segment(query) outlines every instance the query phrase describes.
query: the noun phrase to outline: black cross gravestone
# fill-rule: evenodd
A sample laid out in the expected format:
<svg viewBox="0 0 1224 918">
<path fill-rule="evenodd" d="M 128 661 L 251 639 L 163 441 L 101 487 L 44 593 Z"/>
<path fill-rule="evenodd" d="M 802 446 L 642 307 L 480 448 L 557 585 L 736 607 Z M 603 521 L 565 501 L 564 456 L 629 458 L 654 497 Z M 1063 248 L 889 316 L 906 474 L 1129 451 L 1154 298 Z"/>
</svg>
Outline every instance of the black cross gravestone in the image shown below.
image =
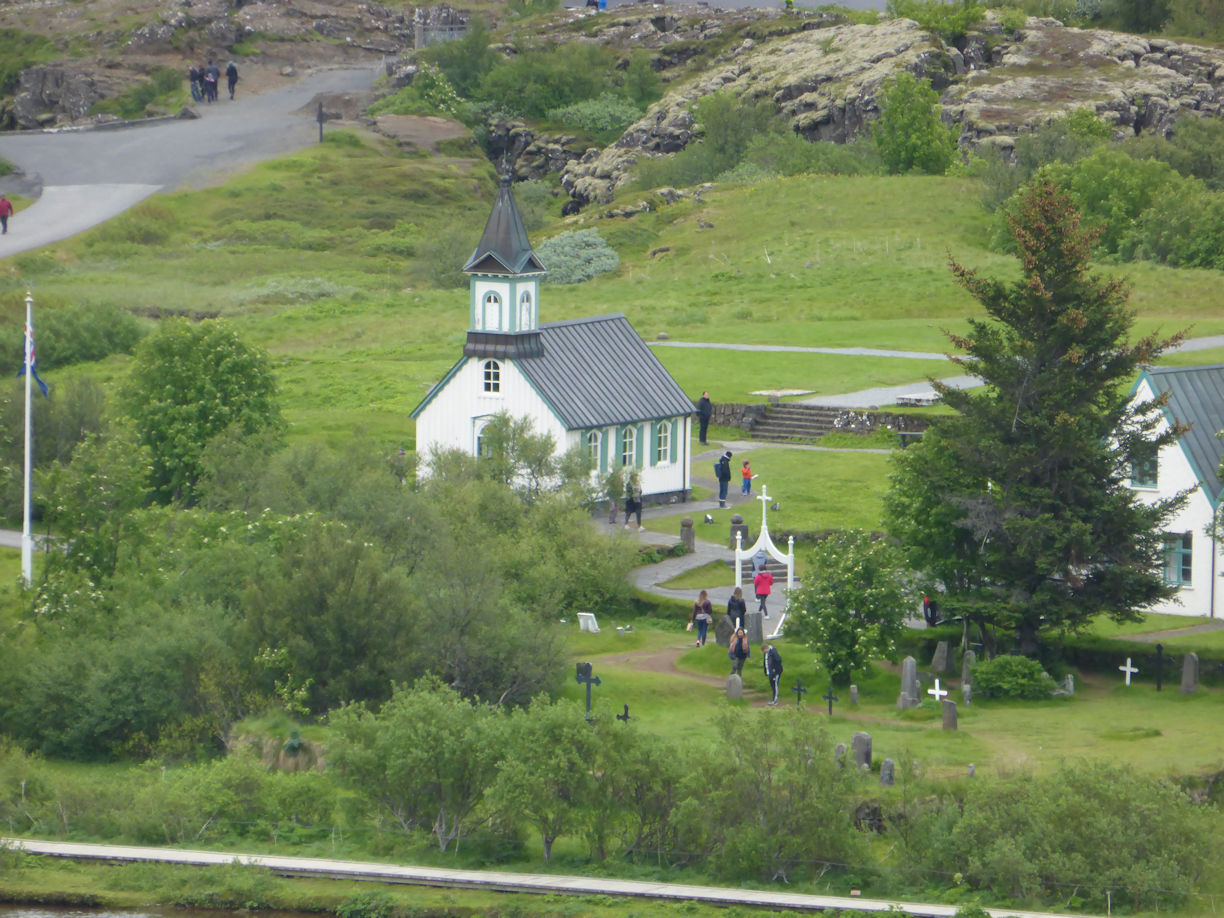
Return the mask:
<svg viewBox="0 0 1224 918">
<path fill-rule="evenodd" d="M 795 684 L 791 690 L 797 695 L 797 705 L 801 705 L 803 695 L 807 693 L 808 689 L 803 686 L 801 680 L 797 679 Z"/>
<path fill-rule="evenodd" d="M 839 698 L 833 694 L 833 686 L 831 682 L 828 692 L 821 697 L 828 701 L 828 711 L 831 717 L 833 713 L 833 703 L 839 700 Z"/>
<path fill-rule="evenodd" d="M 589 662 L 581 662 L 576 664 L 576 681 L 580 684 L 585 684 L 586 688 L 586 719 L 590 721 L 591 701 L 591 691 L 592 685 L 598 686 L 602 683 L 598 676 L 592 676 L 592 664 Z"/>
<path fill-rule="evenodd" d="M 323 142 L 323 127 L 325 120 L 324 110 L 322 100 L 318 104 L 316 119 L 318 124 L 319 132 L 319 142 Z"/>
<path fill-rule="evenodd" d="M 1162 689 L 1163 662 L 1164 664 L 1163 651 L 1163 644 L 1157 643 L 1155 646 L 1156 651 L 1155 678 L 1156 689 L 1159 693 Z"/>
<path fill-rule="evenodd" d="M 624 713 L 616 715 L 616 719 L 627 723 L 630 719 L 629 708 L 628 704 L 624 704 Z"/>
</svg>

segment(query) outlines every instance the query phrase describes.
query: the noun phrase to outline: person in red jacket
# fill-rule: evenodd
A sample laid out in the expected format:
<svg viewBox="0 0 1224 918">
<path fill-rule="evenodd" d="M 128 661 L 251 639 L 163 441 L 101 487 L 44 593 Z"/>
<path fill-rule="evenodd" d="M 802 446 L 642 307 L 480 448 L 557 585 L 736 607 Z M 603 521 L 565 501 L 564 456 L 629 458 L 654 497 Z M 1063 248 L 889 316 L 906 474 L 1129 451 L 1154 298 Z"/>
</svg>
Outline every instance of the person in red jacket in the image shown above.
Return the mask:
<svg viewBox="0 0 1224 918">
<path fill-rule="evenodd" d="M 0 232 L 7 234 L 7 226 L 9 217 L 14 213 L 13 205 L 5 195 L 0 194 Z"/>
<path fill-rule="evenodd" d="M 768 613 L 766 605 L 773 583 L 773 576 L 769 571 L 762 567 L 754 577 L 754 588 L 759 604 L 758 611 L 762 612 L 764 617 L 768 617 Z"/>
</svg>

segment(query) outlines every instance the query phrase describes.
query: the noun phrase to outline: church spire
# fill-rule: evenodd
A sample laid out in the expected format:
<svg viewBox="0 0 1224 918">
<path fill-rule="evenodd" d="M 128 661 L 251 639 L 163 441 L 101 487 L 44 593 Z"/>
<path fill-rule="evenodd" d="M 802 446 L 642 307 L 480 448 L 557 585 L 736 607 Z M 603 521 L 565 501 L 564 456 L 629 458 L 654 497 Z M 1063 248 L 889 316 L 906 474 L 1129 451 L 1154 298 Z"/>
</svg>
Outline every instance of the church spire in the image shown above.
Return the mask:
<svg viewBox="0 0 1224 918">
<path fill-rule="evenodd" d="M 470 274 L 495 274 L 516 275 L 542 273 L 545 269 L 533 252 L 519 212 L 510 189 L 510 177 L 504 174 L 501 179 L 498 194 L 482 236 L 474 252 L 462 270 Z"/>
</svg>

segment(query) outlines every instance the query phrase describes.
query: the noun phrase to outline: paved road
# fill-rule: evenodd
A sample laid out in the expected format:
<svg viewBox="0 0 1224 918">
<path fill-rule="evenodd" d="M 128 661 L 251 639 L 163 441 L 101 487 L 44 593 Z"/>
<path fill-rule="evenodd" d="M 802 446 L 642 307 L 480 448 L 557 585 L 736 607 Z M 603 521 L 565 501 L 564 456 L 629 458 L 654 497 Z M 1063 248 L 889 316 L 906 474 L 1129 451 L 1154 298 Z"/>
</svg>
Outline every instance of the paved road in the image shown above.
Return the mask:
<svg viewBox="0 0 1224 918">
<path fill-rule="evenodd" d="M 569 876 L 421 867 L 313 858 L 281 857 L 249 854 L 175 849 L 54 842 L 0 837 L 0 845 L 18 847 L 32 853 L 86 860 L 175 863 L 196 866 L 223 865 L 238 862 L 266 867 L 275 873 L 288 876 L 336 878 L 360 878 L 412 885 L 477 888 L 524 893 L 625 896 L 659 900 L 698 902 L 721 906 L 742 905 L 806 911 L 851 910 L 870 912 L 902 912 L 922 918 L 952 918 L 960 907 L 951 906 L 770 891 Z M 1005 909 L 987 909 L 989 914 L 998 918 L 1073 918 L 1056 914 Z"/>
<path fill-rule="evenodd" d="M 199 119 L 176 119 L 103 130 L 52 131 L 0 135 L 0 156 L 15 163 L 27 174 L 28 187 L 18 190 L 42 194 L 35 204 L 11 218 L 9 233 L 0 237 L 0 258 L 67 238 L 117 215 L 159 190 L 208 184 L 235 168 L 282 155 L 317 142 L 318 130 L 310 102 L 318 94 L 369 90 L 379 69 L 373 67 L 318 70 L 287 86 L 231 102 L 225 99 L 213 105 L 195 105 Z M 15 186 L 7 178 L 1 184 L 7 191 Z"/>
</svg>

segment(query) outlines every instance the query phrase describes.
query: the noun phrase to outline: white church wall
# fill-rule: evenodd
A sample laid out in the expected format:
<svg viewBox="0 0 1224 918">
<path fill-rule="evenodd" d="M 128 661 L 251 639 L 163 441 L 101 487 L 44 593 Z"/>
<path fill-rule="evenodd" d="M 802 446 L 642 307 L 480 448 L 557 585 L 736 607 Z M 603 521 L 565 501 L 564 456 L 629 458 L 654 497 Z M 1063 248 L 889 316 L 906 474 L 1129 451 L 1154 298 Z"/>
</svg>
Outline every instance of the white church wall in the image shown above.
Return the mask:
<svg viewBox="0 0 1224 918">
<path fill-rule="evenodd" d="M 504 410 L 514 417 L 531 417 L 537 433 L 551 433 L 557 443 L 567 443 L 567 433 L 545 403 L 510 360 L 496 361 L 499 371 L 499 392 L 484 392 L 485 358 L 469 358 L 417 418 L 417 450 L 424 457 L 431 448 L 457 449 L 474 456 L 479 428 L 492 416 Z"/>
<path fill-rule="evenodd" d="M 1190 537 L 1190 582 L 1179 586 L 1176 598 L 1150 607 L 1151 612 L 1175 615 L 1213 617 L 1224 612 L 1224 586 L 1219 575 L 1224 572 L 1224 559 L 1206 530 L 1214 514 L 1208 497 L 1199 484 L 1198 478 L 1182 446 L 1176 443 L 1162 448 L 1158 453 L 1156 483 L 1153 488 L 1134 483 L 1130 486 L 1145 504 L 1169 498 L 1188 489 L 1194 489 L 1184 506 L 1165 523 L 1164 531 L 1170 535 L 1188 533 Z M 1154 394 L 1145 380 L 1137 390 L 1134 399 L 1140 401 L 1150 400 Z M 1167 424 L 1162 421 L 1161 430 L 1167 430 Z"/>
</svg>

